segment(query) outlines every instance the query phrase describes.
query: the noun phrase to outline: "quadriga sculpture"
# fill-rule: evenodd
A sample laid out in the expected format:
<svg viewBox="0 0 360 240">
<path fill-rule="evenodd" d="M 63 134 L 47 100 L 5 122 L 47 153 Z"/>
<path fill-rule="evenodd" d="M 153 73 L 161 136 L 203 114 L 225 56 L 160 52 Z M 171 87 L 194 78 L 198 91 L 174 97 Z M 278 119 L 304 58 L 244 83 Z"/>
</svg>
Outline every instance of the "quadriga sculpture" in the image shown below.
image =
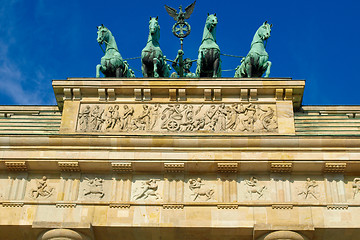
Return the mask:
<svg viewBox="0 0 360 240">
<path fill-rule="evenodd" d="M 203 35 L 202 42 L 199 48 L 199 52 L 198 56 L 196 74 L 197 77 L 221 77 L 221 66 L 220 53 L 220 49 L 216 42 L 216 28 L 218 21 L 215 14 L 208 15 L 204 29 Z"/>
<path fill-rule="evenodd" d="M 270 37 L 271 29 L 272 25 L 273 24 L 269 25 L 266 20 L 263 25 L 259 27 L 254 36 L 251 44 L 251 48 L 249 52 L 246 57 L 241 60 L 241 65 L 236 68 L 235 77 L 240 77 L 244 78 L 249 77 L 249 78 L 254 77 L 261 77 L 266 71 L 265 77 L 268 77 L 270 73 L 271 63 L 272 62 L 268 61 L 269 56 L 265 49 L 264 42 L 266 40 Z"/>
<path fill-rule="evenodd" d="M 159 40 L 160 38 L 160 27 L 158 23 L 158 17 L 154 18 L 150 17 L 149 26 L 149 34 L 147 43 L 141 54 L 142 68 L 142 72 L 144 77 L 169 77 L 170 73 L 170 68 L 166 61 L 160 48 Z"/>
<path fill-rule="evenodd" d="M 128 62 L 124 61 L 120 53 L 119 53 L 115 39 L 110 30 L 103 25 L 97 27 L 98 31 L 97 32 L 97 40 L 100 45 L 104 43 L 106 47 L 105 51 L 105 55 L 101 59 L 101 64 L 96 66 L 96 77 L 100 77 L 100 71 L 103 73 L 105 77 L 124 77 L 128 78 L 131 77 L 135 77 L 133 71 L 129 67 Z"/>
</svg>

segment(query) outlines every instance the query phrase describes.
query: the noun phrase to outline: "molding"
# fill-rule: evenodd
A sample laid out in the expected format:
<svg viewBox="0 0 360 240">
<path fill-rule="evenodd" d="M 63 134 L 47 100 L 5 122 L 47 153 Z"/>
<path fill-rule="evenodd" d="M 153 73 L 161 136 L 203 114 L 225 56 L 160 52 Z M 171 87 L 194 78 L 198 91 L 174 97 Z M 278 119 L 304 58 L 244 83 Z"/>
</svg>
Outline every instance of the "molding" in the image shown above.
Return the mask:
<svg viewBox="0 0 360 240">
<path fill-rule="evenodd" d="M 111 208 L 118 208 L 125 209 L 129 209 L 131 205 L 129 204 L 119 204 L 113 203 L 108 206 Z"/>
<path fill-rule="evenodd" d="M 133 171 L 132 164 L 131 162 L 112 162 L 111 164 L 113 171 L 118 172 L 131 172 Z"/>
<path fill-rule="evenodd" d="M 272 207 L 272 209 L 293 209 L 293 205 L 291 204 L 273 204 Z"/>
<path fill-rule="evenodd" d="M 327 205 L 327 209 L 330 210 L 348 210 L 348 205 L 346 204 L 329 204 L 331 205 Z"/>
<path fill-rule="evenodd" d="M 324 170 L 325 173 L 344 173 L 347 165 L 346 163 L 325 163 Z"/>
<path fill-rule="evenodd" d="M 165 172 L 171 173 L 175 173 L 184 172 L 185 164 L 183 163 L 164 163 L 164 168 Z"/>
<path fill-rule="evenodd" d="M 27 171 L 28 169 L 25 161 L 7 161 L 6 160 L 5 165 L 9 171 Z"/>
<path fill-rule="evenodd" d="M 163 209 L 172 209 L 174 210 L 179 209 L 183 209 L 184 207 L 184 205 L 182 204 L 164 204 L 163 207 Z"/>
<path fill-rule="evenodd" d="M 60 171 L 69 172 L 80 172 L 80 169 L 79 162 L 75 161 L 68 161 L 64 162 L 58 162 L 58 167 L 62 170 Z"/>
<path fill-rule="evenodd" d="M 74 203 L 56 203 L 56 208 L 76 208 L 76 205 L 78 204 Z"/>
<path fill-rule="evenodd" d="M 270 171 L 274 173 L 288 173 L 292 171 L 292 165 L 294 164 L 290 163 L 273 162 L 272 162 L 270 167 Z"/>
<path fill-rule="evenodd" d="M 229 162 L 225 163 L 225 162 L 223 163 L 217 163 L 218 172 L 227 173 L 236 173 L 238 170 L 238 163 Z"/>
<path fill-rule="evenodd" d="M 4 207 L 23 207 L 24 203 L 22 202 L 3 202 L 2 205 Z"/>
<path fill-rule="evenodd" d="M 235 204 L 218 204 L 217 207 L 219 209 L 238 209 L 239 205 Z"/>
</svg>

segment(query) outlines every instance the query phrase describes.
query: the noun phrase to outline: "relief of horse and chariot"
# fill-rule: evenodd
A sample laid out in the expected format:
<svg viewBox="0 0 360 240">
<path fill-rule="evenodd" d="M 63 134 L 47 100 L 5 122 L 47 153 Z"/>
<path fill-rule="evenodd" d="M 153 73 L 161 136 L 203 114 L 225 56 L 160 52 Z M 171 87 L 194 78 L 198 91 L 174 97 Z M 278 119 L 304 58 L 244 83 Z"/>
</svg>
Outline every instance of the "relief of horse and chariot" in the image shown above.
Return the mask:
<svg viewBox="0 0 360 240">
<path fill-rule="evenodd" d="M 234 56 L 221 53 L 220 48 L 216 40 L 216 31 L 218 20 L 216 13 L 207 16 L 204 28 L 203 35 L 198 52 L 198 58 L 193 60 L 189 58 L 184 58 L 183 44 L 184 40 L 191 32 L 191 25 L 185 21 L 193 14 L 196 1 L 184 9 L 180 6 L 178 11 L 171 7 L 165 5 L 165 8 L 168 13 L 176 22 L 173 26 L 172 31 L 175 36 L 179 38 L 181 46 L 174 60 L 168 59 L 163 53 L 160 47 L 160 26 L 158 17 L 150 17 L 148 38 L 145 46 L 141 53 L 141 57 L 135 57 L 134 59 L 141 58 L 142 67 L 141 71 L 144 78 L 203 78 L 220 78 L 222 73 L 221 66 L 221 55 Z M 259 27 L 254 36 L 250 46 L 250 50 L 246 56 L 242 58 L 240 65 L 236 67 L 234 78 L 256 78 L 264 76 L 268 77 L 270 73 L 271 63 L 269 60 L 269 56 L 265 49 L 267 40 L 270 36 L 272 25 L 266 21 Z M 100 77 L 100 71 L 105 77 L 128 78 L 134 78 L 135 74 L 126 60 L 122 58 L 113 35 L 108 28 L 103 25 L 97 27 L 98 31 L 98 35 L 97 40 L 104 53 L 100 64 L 96 66 L 96 77 Z M 195 73 L 189 71 L 194 61 L 197 65 Z M 101 47 L 105 43 L 105 50 Z M 174 72 L 170 73 L 173 68 Z"/>
<path fill-rule="evenodd" d="M 78 117 L 77 132 L 165 132 L 169 133 L 192 132 L 216 132 L 239 133 L 277 133 L 278 127 L 275 106 L 269 105 L 248 103 L 246 104 L 241 103 L 225 104 L 127 104 L 122 105 L 112 104 L 82 104 Z"/>
</svg>

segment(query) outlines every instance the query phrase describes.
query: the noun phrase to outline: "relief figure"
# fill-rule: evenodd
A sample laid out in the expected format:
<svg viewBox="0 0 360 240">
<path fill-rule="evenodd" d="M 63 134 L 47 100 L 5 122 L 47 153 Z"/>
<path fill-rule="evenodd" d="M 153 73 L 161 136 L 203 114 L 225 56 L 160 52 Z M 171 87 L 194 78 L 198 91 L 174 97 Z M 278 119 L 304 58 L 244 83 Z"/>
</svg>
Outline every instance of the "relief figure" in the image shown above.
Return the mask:
<svg viewBox="0 0 360 240">
<path fill-rule="evenodd" d="M 202 183 L 202 178 L 198 178 L 196 179 L 189 179 L 189 186 L 190 190 L 194 193 L 191 195 L 194 195 L 193 201 L 196 201 L 198 197 L 205 196 L 206 198 L 206 200 L 210 200 L 212 197 L 214 193 L 214 190 L 209 188 L 210 187 L 203 186 L 206 184 Z"/>
<path fill-rule="evenodd" d="M 256 199 L 260 199 L 264 194 L 264 190 L 266 190 L 266 186 L 260 186 L 256 177 L 252 177 L 248 180 L 245 180 L 245 184 L 247 187 L 247 191 L 250 197 L 250 199 L 254 199 L 253 198 L 254 193 L 257 197 Z"/>
<path fill-rule="evenodd" d="M 354 200 L 359 193 L 360 191 L 360 178 L 354 178 L 354 183 L 352 184 L 353 192 L 353 198 Z"/>
<path fill-rule="evenodd" d="M 81 131 L 88 131 L 89 122 L 90 110 L 90 106 L 88 105 L 86 105 L 84 110 L 80 113 L 79 114 L 79 118 L 78 116 L 79 122 L 79 127 Z"/>
<path fill-rule="evenodd" d="M 304 196 L 304 199 L 308 199 L 309 196 L 314 197 L 312 198 L 318 199 L 317 195 L 317 191 L 316 191 L 318 186 L 317 182 L 314 180 L 309 179 L 311 178 L 307 178 L 303 188 L 298 194 L 300 196 Z"/>
<path fill-rule="evenodd" d="M 137 189 L 138 194 L 134 195 L 134 199 L 137 200 L 142 199 L 146 199 L 151 196 L 154 197 L 155 197 L 156 200 L 161 199 L 160 195 L 157 193 L 158 187 L 157 181 L 159 181 L 159 179 L 151 179 L 147 181 L 142 183 L 142 187 L 141 185 L 140 189 L 141 190 Z"/>
<path fill-rule="evenodd" d="M 49 197 L 53 194 L 54 188 L 47 185 L 47 177 L 45 176 L 43 176 L 41 180 L 36 180 L 36 188 L 31 190 L 30 192 L 30 196 L 31 198 L 36 199 L 40 197 L 44 198 L 48 198 Z"/>
<path fill-rule="evenodd" d="M 86 183 L 85 187 L 83 188 L 84 192 L 84 196 L 90 196 L 88 197 L 97 196 L 100 198 L 103 198 L 105 194 L 103 190 L 103 182 L 104 180 L 100 178 L 88 179 L 90 178 L 85 177 Z"/>
</svg>

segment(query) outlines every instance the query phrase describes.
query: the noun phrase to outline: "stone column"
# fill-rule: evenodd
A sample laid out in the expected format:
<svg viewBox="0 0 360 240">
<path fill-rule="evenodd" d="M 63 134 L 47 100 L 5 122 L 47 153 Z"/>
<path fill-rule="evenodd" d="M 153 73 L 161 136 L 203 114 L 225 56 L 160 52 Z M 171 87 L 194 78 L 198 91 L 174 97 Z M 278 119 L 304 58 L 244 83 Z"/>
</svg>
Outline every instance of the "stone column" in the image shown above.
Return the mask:
<svg viewBox="0 0 360 240">
<path fill-rule="evenodd" d="M 51 229 L 53 230 L 49 230 L 39 235 L 38 240 L 91 240 L 91 239 L 84 235 L 80 233 L 73 230 L 67 229 Z"/>
</svg>

